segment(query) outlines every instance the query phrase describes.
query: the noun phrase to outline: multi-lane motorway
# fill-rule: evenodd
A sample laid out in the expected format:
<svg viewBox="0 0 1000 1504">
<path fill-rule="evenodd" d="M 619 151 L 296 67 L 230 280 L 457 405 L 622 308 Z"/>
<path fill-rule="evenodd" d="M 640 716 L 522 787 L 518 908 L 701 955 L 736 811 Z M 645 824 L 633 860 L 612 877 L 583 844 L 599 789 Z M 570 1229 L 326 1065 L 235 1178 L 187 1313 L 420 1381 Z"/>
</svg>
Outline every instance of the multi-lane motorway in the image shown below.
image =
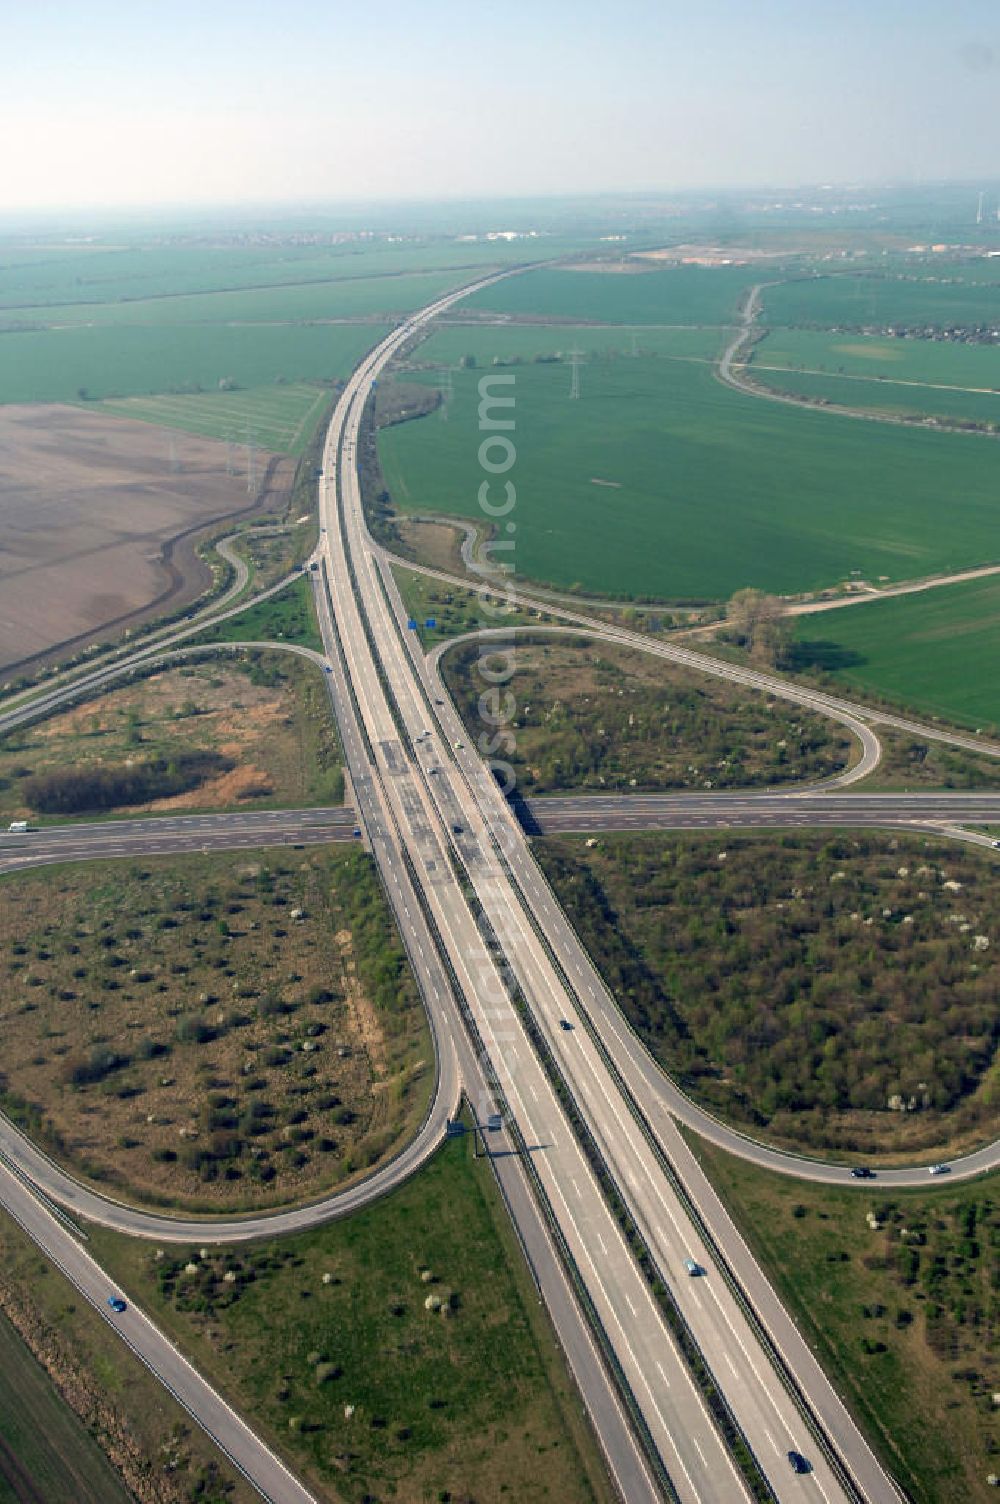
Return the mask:
<svg viewBox="0 0 1000 1504">
<path fill-rule="evenodd" d="M 592 1135 L 593 1142 L 711 1369 L 714 1379 L 777 1499 L 896 1498 L 895 1490 L 828 1387 L 810 1372 L 797 1373 L 798 1391 L 829 1447 L 801 1440 L 806 1422 L 786 1386 L 775 1347 L 734 1294 L 687 1191 L 679 1189 L 670 1161 L 680 1158 L 669 1125 L 644 1118 L 612 1044 L 593 1024 L 597 988 L 585 957 L 541 911 L 547 891 L 521 832 L 483 763 L 460 747 L 462 733 L 451 705 L 438 706 L 432 672 L 404 631 L 402 606 L 366 532 L 355 459 L 368 386 L 412 328 L 405 328 L 360 368 L 344 396 L 349 406 L 326 451 L 321 502 L 326 570 L 338 626 L 330 654 L 342 652 L 368 742 L 371 775 L 383 804 L 371 841 L 377 857 L 388 830 L 401 842 L 500 1087 L 523 1131 L 546 1148 L 536 1159 L 537 1173 L 648 1429 L 681 1498 L 732 1499 L 745 1493 L 690 1381 L 647 1286 L 639 1281 L 588 1161 L 581 1156 L 557 1093 L 539 1063 L 524 1021 L 527 1014 Z M 799 1443 L 812 1452 L 813 1470 L 806 1476 L 791 1474 L 785 1452 Z M 697 1283 L 683 1272 L 687 1256 L 711 1272 Z M 476 931 L 497 942 L 508 975 Z"/>
<path fill-rule="evenodd" d="M 838 793 L 792 788 L 783 792 L 653 793 L 546 795 L 517 802 L 515 810 L 527 834 L 583 833 L 701 829 L 892 827 L 937 832 L 970 825 L 1000 826 L 1000 792 Z M 357 839 L 360 831 L 353 807 L 334 806 L 156 817 L 43 826 L 25 833 L 0 833 L 0 872 L 47 863 L 222 849 L 321 843 Z M 996 838 L 973 829 L 965 832 L 968 839 L 996 849 Z"/>
<path fill-rule="evenodd" d="M 772 1156 L 703 1115 L 665 1078 L 627 1026 L 538 869 L 521 824 L 476 754 L 461 745 L 464 731 L 436 671 L 415 642 L 383 553 L 366 533 L 357 462 L 370 386 L 395 352 L 459 295 L 451 295 L 407 321 L 361 363 L 339 401 L 327 436 L 320 496 L 321 541 L 313 581 L 333 703 L 352 780 L 355 811 L 281 811 L 52 827 L 0 841 L 0 871 L 34 863 L 219 847 L 363 838 L 376 859 L 431 1020 L 438 1055 L 439 1087 L 428 1125 L 413 1146 L 370 1182 L 314 1207 L 258 1219 L 173 1222 L 171 1235 L 212 1241 L 270 1233 L 342 1212 L 409 1172 L 439 1137 L 462 1084 L 482 1112 L 504 1107 L 499 1146 L 524 1150 L 496 1160 L 505 1194 L 620 1489 L 627 1499 L 654 1499 L 662 1491 L 625 1417 L 628 1410 L 677 1499 L 704 1503 L 749 1498 L 748 1489 L 609 1206 L 597 1170 L 612 1182 L 775 1499 L 896 1501 L 899 1497 L 737 1233 L 677 1129 L 679 1119 L 757 1159 Z M 854 824 L 931 828 L 1000 820 L 1000 795 L 860 795 L 811 790 L 761 794 L 581 797 L 532 801 L 524 810 L 525 826 L 542 831 Z M 12 1130 L 1 1149 L 22 1174 L 0 1173 L 0 1198 L 90 1297 L 91 1271 L 74 1238 L 33 1198 L 32 1182 L 75 1211 L 162 1239 L 165 1219 L 109 1203 L 69 1181 Z M 274 1475 L 274 1456 L 168 1358 L 160 1334 L 136 1315 L 129 1338 L 271 1499 L 307 1498 Z M 847 782 L 878 763 L 878 741 L 849 704 L 674 648 L 664 654 L 815 706 L 851 725 L 864 749 Z M 844 1170 L 778 1156 L 797 1172 L 843 1179 Z M 786 1455 L 792 1447 L 809 1455 L 810 1473 L 793 1474 Z M 587 1153 L 567 1114 L 567 1101 L 586 1126 Z M 38 713 L 31 703 L 0 719 L 0 727 Z M 582 1292 L 593 1318 L 589 1328 L 570 1287 Z M 630 641 L 639 635 L 602 627 L 600 635 Z M 689 1258 L 706 1272 L 694 1279 L 684 1271 Z"/>
</svg>

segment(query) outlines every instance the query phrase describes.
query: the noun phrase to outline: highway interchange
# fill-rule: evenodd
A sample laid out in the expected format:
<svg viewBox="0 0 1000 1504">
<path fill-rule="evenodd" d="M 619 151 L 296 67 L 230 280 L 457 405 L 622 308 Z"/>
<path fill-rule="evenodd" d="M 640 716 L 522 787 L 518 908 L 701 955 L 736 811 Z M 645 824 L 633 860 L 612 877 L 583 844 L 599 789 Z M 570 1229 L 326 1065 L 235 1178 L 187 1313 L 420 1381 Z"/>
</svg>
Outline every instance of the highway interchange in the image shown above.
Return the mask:
<svg viewBox="0 0 1000 1504">
<path fill-rule="evenodd" d="M 361 363 L 339 401 L 328 432 L 320 490 L 321 540 L 313 581 L 328 683 L 351 777 L 354 810 L 275 811 L 51 827 L 0 840 L 0 872 L 44 862 L 355 838 L 357 828 L 378 864 L 432 1022 L 440 1082 L 425 1128 L 408 1150 L 361 1185 L 310 1207 L 260 1218 L 176 1221 L 113 1203 L 70 1180 L 7 1125 L 0 1123 L 0 1199 L 90 1299 L 104 1288 L 72 1230 L 35 1190 L 74 1213 L 159 1239 L 222 1241 L 268 1234 L 342 1214 L 408 1175 L 437 1144 L 463 1088 L 482 1117 L 500 1107 L 504 1121 L 495 1146 L 523 1151 L 494 1159 L 507 1201 L 623 1497 L 727 1502 L 750 1495 L 605 1197 L 595 1166 L 614 1184 L 776 1500 L 898 1500 L 901 1496 L 870 1450 L 726 1214 L 679 1133 L 678 1121 L 776 1169 L 843 1183 L 845 1170 L 769 1151 L 708 1118 L 673 1086 L 631 1033 L 542 876 L 515 813 L 473 750 L 439 677 L 438 655 L 424 655 L 407 624 L 386 554 L 367 535 L 356 462 L 372 383 L 398 350 L 467 288 L 407 320 Z M 527 831 L 887 825 L 935 831 L 1000 821 L 1000 794 L 875 795 L 826 788 L 755 794 L 581 796 L 530 801 L 522 813 Z M 269 1499 L 295 1501 L 310 1497 L 193 1371 L 178 1367 L 155 1328 L 131 1308 L 122 1333 Z M 851 725 L 863 754 L 840 783 L 859 779 L 878 763 L 878 742 L 857 706 L 634 634 L 538 602 L 544 610 L 601 635 L 809 704 Z M 20 704 L 0 721 L 2 730 L 83 692 L 80 682 Z M 998 1162 L 995 1145 L 954 1167 L 968 1175 Z M 566 1115 L 567 1096 L 590 1136 L 588 1155 Z M 785 1457 L 791 1447 L 806 1452 L 813 1469 L 796 1476 Z M 123 672 L 120 666 L 88 676 L 87 693 Z M 191 634 L 185 630 L 144 651 L 143 660 Z M 892 1182 L 913 1183 L 927 1172 L 882 1172 Z M 686 1276 L 684 1259 L 695 1259 L 705 1277 Z"/>
</svg>

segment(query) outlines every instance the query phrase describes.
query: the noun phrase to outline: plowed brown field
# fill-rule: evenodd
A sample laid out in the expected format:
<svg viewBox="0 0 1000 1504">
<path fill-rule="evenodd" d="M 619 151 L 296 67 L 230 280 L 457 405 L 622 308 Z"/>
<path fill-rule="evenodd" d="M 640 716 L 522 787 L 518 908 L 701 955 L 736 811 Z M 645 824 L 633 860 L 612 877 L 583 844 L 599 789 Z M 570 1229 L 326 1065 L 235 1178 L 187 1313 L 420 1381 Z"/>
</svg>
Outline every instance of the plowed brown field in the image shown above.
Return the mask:
<svg viewBox="0 0 1000 1504">
<path fill-rule="evenodd" d="M 266 479 L 257 503 L 248 496 L 245 474 L 227 475 L 228 446 L 221 442 L 62 405 L 0 406 L 0 671 L 15 675 L 46 657 L 63 656 L 108 633 L 191 602 L 209 585 L 210 573 L 194 552 L 198 534 L 211 523 L 255 509 L 270 509 L 281 502 L 292 481 L 293 461 L 258 453 L 257 472 Z"/>
</svg>

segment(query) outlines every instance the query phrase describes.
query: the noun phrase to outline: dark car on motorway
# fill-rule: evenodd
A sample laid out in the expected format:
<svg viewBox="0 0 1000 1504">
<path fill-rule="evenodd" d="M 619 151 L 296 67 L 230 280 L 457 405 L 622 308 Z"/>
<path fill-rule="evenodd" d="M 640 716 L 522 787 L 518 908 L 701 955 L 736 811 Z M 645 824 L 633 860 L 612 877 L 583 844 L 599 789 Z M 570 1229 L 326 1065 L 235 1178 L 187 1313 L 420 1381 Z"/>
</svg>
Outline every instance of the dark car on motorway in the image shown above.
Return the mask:
<svg viewBox="0 0 1000 1504">
<path fill-rule="evenodd" d="M 127 1309 L 127 1304 L 124 1299 L 118 1296 L 109 1296 L 107 1302 L 108 1306 L 117 1314 L 123 1314 Z"/>
<path fill-rule="evenodd" d="M 810 1464 L 802 1454 L 795 1450 L 789 1450 L 787 1454 L 789 1463 L 793 1471 L 797 1474 L 806 1474 L 811 1471 Z"/>
<path fill-rule="evenodd" d="M 567 1018 L 560 1018 L 560 1028 L 565 1031 L 572 1031 L 573 1025 Z"/>
<path fill-rule="evenodd" d="M 856 1166 L 851 1169 L 851 1177 L 858 1179 L 875 1179 L 875 1171 L 867 1166 Z"/>
</svg>

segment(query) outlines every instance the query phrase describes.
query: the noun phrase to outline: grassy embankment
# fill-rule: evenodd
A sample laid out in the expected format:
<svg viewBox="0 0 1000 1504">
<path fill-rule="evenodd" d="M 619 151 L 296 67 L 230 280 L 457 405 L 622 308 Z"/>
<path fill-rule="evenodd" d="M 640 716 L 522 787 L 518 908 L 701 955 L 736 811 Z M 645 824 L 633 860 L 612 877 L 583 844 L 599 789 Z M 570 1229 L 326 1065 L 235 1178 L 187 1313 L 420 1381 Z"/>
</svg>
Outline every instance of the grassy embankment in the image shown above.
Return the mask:
<svg viewBox="0 0 1000 1504">
<path fill-rule="evenodd" d="M 323 645 L 316 619 L 310 582 L 304 575 L 292 581 L 283 591 L 206 629 L 190 640 L 194 644 L 251 641 L 283 641 L 308 647 L 318 652 L 323 652 Z"/>
<path fill-rule="evenodd" d="M 541 620 L 547 619 L 543 613 L 525 611 L 461 586 L 450 586 L 414 571 L 394 566 L 394 573 L 405 607 L 417 624 L 416 631 L 422 644 L 427 648 L 454 637 L 476 630 L 535 625 Z M 425 624 L 432 619 L 436 624 L 432 629 Z"/>
<path fill-rule="evenodd" d="M 994 1394 L 1000 1391 L 998 1275 L 1000 1181 L 995 1174 L 969 1185 L 900 1193 L 821 1187 L 775 1175 L 694 1139 L 694 1146 L 721 1195 L 834 1383 L 893 1472 L 917 1504 L 987 1503 L 997 1495 L 986 1479 L 1000 1470 L 1000 1443 Z"/>
<path fill-rule="evenodd" d="M 548 837 L 535 843 L 546 872 L 628 1019 L 667 1071 L 706 1107 L 766 1140 L 827 1156 L 947 1157 L 995 1135 L 1000 1033 L 995 1004 L 998 968 L 994 923 L 1000 872 L 991 852 L 916 836 L 855 832 L 750 834 L 727 832 L 604 836 L 589 850 L 580 838 Z"/>
<path fill-rule="evenodd" d="M 6 1214 L 0 1213 L 0 1302 L 52 1378 L 61 1395 L 128 1484 L 128 1497 L 146 1504 L 250 1504 L 258 1498 L 177 1403 L 123 1345 L 111 1326 L 86 1303 Z M 79 1457 L 79 1443 L 71 1439 L 72 1421 L 39 1395 L 39 1410 L 31 1409 L 31 1424 L 50 1423 L 54 1439 L 69 1442 L 61 1457 L 65 1464 Z M 80 1468 L 67 1490 L 43 1492 L 38 1500 L 28 1498 L 27 1504 L 58 1504 L 88 1500 L 87 1477 Z M 99 1481 L 94 1504 L 116 1501 L 124 1495 L 98 1464 L 90 1475 Z M 19 1398 L 32 1398 L 31 1376 L 24 1372 L 23 1350 L 11 1377 Z M 36 1440 L 34 1455 L 28 1442 L 18 1455 L 39 1466 Z M 24 1504 L 23 1495 L 15 1495 L 16 1504 Z M 17 1412 L 7 1411 L 16 1425 Z"/>
<path fill-rule="evenodd" d="M 311 848 L 307 852 L 259 851 L 44 868 L 4 879 L 0 924 L 4 1053 L 0 1103 L 72 1170 L 134 1200 L 208 1210 L 287 1204 L 357 1177 L 409 1139 L 422 1119 L 433 1082 L 433 1054 L 426 1018 L 369 858 L 356 848 Z"/>
<path fill-rule="evenodd" d="M 161 1259 L 147 1246 L 94 1229 L 94 1248 L 199 1364 L 320 1488 L 321 1497 L 358 1503 L 376 1496 L 410 1504 L 432 1499 L 497 1504 L 506 1499 L 610 1504 L 610 1487 L 485 1159 L 474 1160 L 468 1140 L 448 1143 L 409 1183 L 357 1215 L 280 1243 L 232 1250 L 171 1250 Z M 198 1266 L 194 1274 L 183 1272 L 189 1258 Z"/>
</svg>

